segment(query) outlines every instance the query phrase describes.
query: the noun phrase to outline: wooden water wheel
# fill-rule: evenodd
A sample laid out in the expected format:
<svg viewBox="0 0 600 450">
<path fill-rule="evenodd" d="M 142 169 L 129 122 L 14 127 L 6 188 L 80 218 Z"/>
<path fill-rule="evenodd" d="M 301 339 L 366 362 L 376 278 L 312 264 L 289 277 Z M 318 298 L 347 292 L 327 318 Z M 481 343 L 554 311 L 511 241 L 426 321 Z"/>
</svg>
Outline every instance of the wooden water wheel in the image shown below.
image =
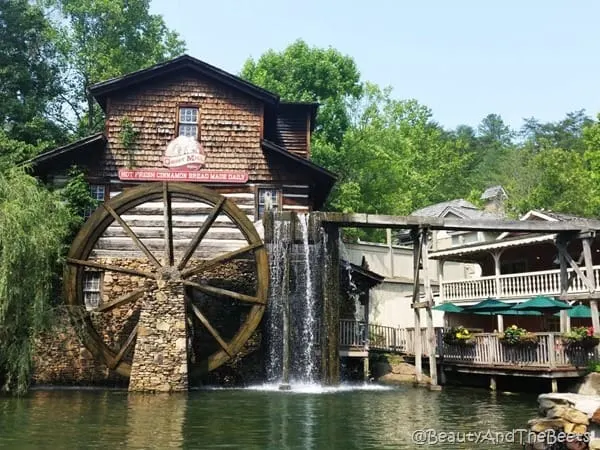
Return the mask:
<svg viewBox="0 0 600 450">
<path fill-rule="evenodd" d="M 269 271 L 267 254 L 262 240 L 247 215 L 230 200 L 215 192 L 198 185 L 174 183 L 150 183 L 131 188 L 104 203 L 91 215 L 74 240 L 68 254 L 65 276 L 66 301 L 82 324 L 84 344 L 93 355 L 121 375 L 130 376 L 131 362 L 125 357 L 132 354 L 138 329 L 137 324 L 130 322 L 126 329 L 108 331 L 100 329 L 94 317 L 103 317 L 129 307 L 128 318 L 134 322 L 142 301 L 150 301 L 161 280 L 178 283 L 185 287 L 189 328 L 202 328 L 202 332 L 213 340 L 211 353 L 199 356 L 204 370 L 213 370 L 238 354 L 257 327 L 263 315 L 267 301 Z M 138 279 L 137 285 L 127 286 L 127 292 L 119 292 L 110 298 L 104 298 L 95 308 L 85 307 L 84 275 L 90 271 L 100 272 L 103 276 Z M 253 270 L 253 292 L 241 292 L 215 285 L 201 276 L 240 259 Z M 202 311 L 204 306 L 195 301 L 198 293 L 205 301 L 224 302 L 246 308 L 244 314 L 234 321 L 235 330 L 224 336 L 213 323 L 213 319 Z M 121 239 L 126 239 L 145 263 L 134 266 L 124 263 L 122 258 L 100 258 L 97 244 L 105 238 L 107 231 L 116 229 L 121 233 Z M 175 200 L 186 202 L 183 206 L 201 205 L 204 209 L 197 215 L 201 220 L 193 230 L 187 229 L 189 239 L 184 245 L 174 224 L 176 217 L 172 211 Z M 161 204 L 162 216 L 153 229 L 137 227 L 150 237 L 139 237 L 143 234 L 127 222 L 130 213 L 146 204 Z M 240 244 L 235 248 L 205 247 L 199 258 L 199 248 L 209 233 L 217 237 L 212 241 L 218 243 L 223 231 L 216 230 L 218 217 L 238 230 Z"/>
</svg>

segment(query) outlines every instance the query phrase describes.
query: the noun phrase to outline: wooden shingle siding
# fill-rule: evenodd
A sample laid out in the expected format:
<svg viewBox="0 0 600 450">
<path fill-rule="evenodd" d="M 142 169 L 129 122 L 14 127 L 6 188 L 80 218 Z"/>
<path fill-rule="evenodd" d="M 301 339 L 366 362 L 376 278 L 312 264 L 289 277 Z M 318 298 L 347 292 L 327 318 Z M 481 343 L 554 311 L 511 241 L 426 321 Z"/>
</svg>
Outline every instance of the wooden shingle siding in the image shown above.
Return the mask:
<svg viewBox="0 0 600 450">
<path fill-rule="evenodd" d="M 108 144 L 105 156 L 104 172 L 107 177 L 116 178 L 118 168 L 129 166 L 131 158 L 121 142 L 122 119 L 128 118 L 139 135 L 133 153 L 134 167 L 162 167 L 161 159 L 168 143 L 175 138 L 177 110 L 179 105 L 199 105 L 200 141 L 207 155 L 205 169 L 210 170 L 237 170 L 248 171 L 250 180 L 270 181 L 273 175 L 270 171 L 260 143 L 263 120 L 263 106 L 257 100 L 224 86 L 220 86 L 212 80 L 204 80 L 197 75 L 182 73 L 165 80 L 141 87 L 111 98 L 107 115 Z"/>
<path fill-rule="evenodd" d="M 296 111 L 284 108 L 277 114 L 277 143 L 291 152 L 301 157 L 308 158 L 309 138 L 310 133 L 307 128 L 309 124 L 308 114 L 304 112 L 299 113 Z"/>
</svg>

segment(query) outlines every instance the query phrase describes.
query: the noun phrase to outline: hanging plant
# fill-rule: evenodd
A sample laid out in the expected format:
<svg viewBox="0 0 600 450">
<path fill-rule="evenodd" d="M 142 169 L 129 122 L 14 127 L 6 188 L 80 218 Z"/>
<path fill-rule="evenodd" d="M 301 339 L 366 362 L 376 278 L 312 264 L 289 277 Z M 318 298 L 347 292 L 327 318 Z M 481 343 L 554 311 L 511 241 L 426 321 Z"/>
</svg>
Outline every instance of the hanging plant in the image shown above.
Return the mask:
<svg viewBox="0 0 600 450">
<path fill-rule="evenodd" d="M 140 132 L 134 129 L 133 124 L 129 118 L 125 115 L 120 122 L 121 130 L 119 135 L 121 144 L 127 154 L 127 167 L 131 168 L 135 166 L 135 150 Z"/>
<path fill-rule="evenodd" d="M 581 348 L 588 349 L 596 347 L 600 342 L 600 336 L 594 332 L 593 327 L 574 327 L 568 332 L 562 334 L 561 337 L 564 344 L 569 348 Z"/>
<path fill-rule="evenodd" d="M 475 345 L 475 340 L 472 335 L 468 329 L 462 326 L 448 328 L 444 331 L 443 342 L 449 345 L 467 346 L 471 346 Z"/>
<path fill-rule="evenodd" d="M 517 327 L 516 325 L 513 325 L 498 336 L 501 343 L 507 346 L 522 347 L 536 347 L 538 343 L 538 337 L 533 333 L 527 331 L 526 329 Z"/>
</svg>

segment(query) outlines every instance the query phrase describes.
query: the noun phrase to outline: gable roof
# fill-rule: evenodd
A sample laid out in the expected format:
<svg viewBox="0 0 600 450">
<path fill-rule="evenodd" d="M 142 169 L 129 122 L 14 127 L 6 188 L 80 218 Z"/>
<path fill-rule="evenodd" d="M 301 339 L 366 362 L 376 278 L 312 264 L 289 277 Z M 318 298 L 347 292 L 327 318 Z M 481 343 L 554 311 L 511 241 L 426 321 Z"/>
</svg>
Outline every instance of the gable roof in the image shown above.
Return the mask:
<svg viewBox="0 0 600 450">
<path fill-rule="evenodd" d="M 324 204 L 333 186 L 337 180 L 337 175 L 305 158 L 297 155 L 274 143 L 263 138 L 262 143 L 263 149 L 290 159 L 291 160 L 312 172 L 318 180 L 320 180 L 322 189 L 316 189 L 313 193 L 316 205 L 318 205 L 317 209 Z"/>
<path fill-rule="evenodd" d="M 103 144 L 107 141 L 102 131 L 98 133 L 93 134 L 71 143 L 48 151 L 44 152 L 29 160 L 25 161 L 24 165 L 30 165 L 35 166 L 52 160 L 59 157 L 68 155 L 79 150 L 90 147 L 93 147 L 98 144 Z"/>
<path fill-rule="evenodd" d="M 576 221 L 582 223 L 587 224 L 592 228 L 596 228 L 600 227 L 600 219 L 588 218 L 565 213 L 560 213 L 543 210 L 531 210 L 521 216 L 519 220 L 524 221 L 538 220 L 552 222 Z M 501 240 L 515 234 L 512 232 L 504 232 L 497 237 L 497 240 Z"/>
<path fill-rule="evenodd" d="M 215 80 L 249 95 L 263 102 L 274 105 L 279 102 L 279 96 L 258 86 L 209 64 L 185 54 L 175 58 L 144 69 L 92 85 L 89 90 L 104 111 L 106 107 L 106 100 L 109 95 L 117 91 L 149 81 L 177 71 L 188 69 Z"/>
<path fill-rule="evenodd" d="M 419 209 L 410 214 L 414 216 L 435 217 L 445 217 L 451 214 L 463 219 L 497 219 L 498 215 L 480 209 L 469 201 L 462 199 L 456 199 L 448 201 L 442 202 Z"/>
</svg>

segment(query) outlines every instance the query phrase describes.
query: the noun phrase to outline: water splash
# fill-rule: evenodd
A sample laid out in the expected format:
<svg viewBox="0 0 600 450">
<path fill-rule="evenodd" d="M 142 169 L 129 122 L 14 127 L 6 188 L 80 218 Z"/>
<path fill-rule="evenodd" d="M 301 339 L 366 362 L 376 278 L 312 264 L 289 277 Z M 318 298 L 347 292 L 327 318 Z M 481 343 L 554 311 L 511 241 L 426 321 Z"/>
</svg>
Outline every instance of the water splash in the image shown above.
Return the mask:
<svg viewBox="0 0 600 450">
<path fill-rule="evenodd" d="M 265 383 L 267 384 L 249 386 L 242 389 L 252 391 L 275 392 L 281 392 L 284 394 L 331 394 L 355 391 L 388 391 L 395 390 L 396 387 L 365 383 L 361 384 L 343 384 L 335 386 L 325 386 L 314 383 L 292 383 L 290 391 L 280 391 L 278 383 Z M 229 389 L 227 388 L 218 388 L 221 389 Z"/>
</svg>

